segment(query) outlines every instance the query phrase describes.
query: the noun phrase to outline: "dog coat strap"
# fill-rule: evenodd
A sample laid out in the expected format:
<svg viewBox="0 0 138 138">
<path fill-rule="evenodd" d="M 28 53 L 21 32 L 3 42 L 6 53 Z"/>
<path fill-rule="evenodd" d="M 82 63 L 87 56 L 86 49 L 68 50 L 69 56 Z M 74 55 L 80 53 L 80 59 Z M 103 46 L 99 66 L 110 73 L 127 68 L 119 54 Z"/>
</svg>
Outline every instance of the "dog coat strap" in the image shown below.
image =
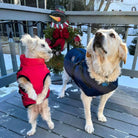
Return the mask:
<svg viewBox="0 0 138 138">
<path fill-rule="evenodd" d="M 28 79 L 26 80 L 30 82 L 30 79 L 24 75 L 20 75 L 19 74 L 18 79 L 22 77 L 25 77 L 23 78 Z"/>
<path fill-rule="evenodd" d="M 44 76 L 43 84 L 44 86 L 44 83 L 48 75 L 50 76 L 50 73 L 47 73 L 45 77 Z"/>
</svg>

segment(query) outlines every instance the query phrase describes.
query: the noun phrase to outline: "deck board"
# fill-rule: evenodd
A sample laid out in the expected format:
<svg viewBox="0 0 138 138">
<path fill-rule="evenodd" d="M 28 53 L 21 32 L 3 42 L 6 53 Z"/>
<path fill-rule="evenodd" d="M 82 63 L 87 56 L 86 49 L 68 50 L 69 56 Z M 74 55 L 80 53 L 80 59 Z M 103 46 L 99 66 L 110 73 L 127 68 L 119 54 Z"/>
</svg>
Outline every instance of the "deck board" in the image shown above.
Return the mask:
<svg viewBox="0 0 138 138">
<path fill-rule="evenodd" d="M 55 128 L 50 131 L 45 121 L 43 121 L 39 115 L 38 122 L 36 134 L 30 137 L 35 138 L 45 138 L 43 137 L 52 138 L 64 137 L 71 138 L 87 138 L 91 137 L 96 138 L 102 138 L 100 137 L 109 138 L 113 137 L 122 138 L 129 137 L 134 138 L 138 137 L 138 109 L 137 104 L 138 104 L 136 96 L 138 94 L 133 91 L 133 96 L 130 95 L 130 90 L 124 97 L 125 91 L 123 88 L 117 90 L 118 92 L 114 94 L 111 98 L 107 103 L 104 113 L 108 120 L 106 123 L 98 122 L 96 113 L 97 111 L 97 106 L 99 102 L 99 98 L 94 98 L 91 109 L 92 114 L 92 118 L 95 130 L 93 134 L 89 134 L 84 131 L 84 127 L 85 123 L 83 107 L 82 103 L 80 99 L 80 92 L 70 92 L 74 90 L 72 89 L 77 89 L 77 87 L 73 85 L 73 87 L 67 90 L 68 95 L 59 100 L 52 90 L 49 99 L 49 104 L 51 108 L 51 113 L 52 119 L 55 124 Z M 16 92 L 0 102 L 0 137 L 5 138 L 9 136 L 14 138 L 27 137 L 26 132 L 30 129 L 30 125 L 27 119 L 27 112 L 25 108 L 24 108 L 22 104 L 20 95 Z M 128 99 L 134 99 L 133 101 Z M 124 100 L 121 102 L 122 98 Z M 127 100 L 124 99 L 127 98 Z"/>
</svg>

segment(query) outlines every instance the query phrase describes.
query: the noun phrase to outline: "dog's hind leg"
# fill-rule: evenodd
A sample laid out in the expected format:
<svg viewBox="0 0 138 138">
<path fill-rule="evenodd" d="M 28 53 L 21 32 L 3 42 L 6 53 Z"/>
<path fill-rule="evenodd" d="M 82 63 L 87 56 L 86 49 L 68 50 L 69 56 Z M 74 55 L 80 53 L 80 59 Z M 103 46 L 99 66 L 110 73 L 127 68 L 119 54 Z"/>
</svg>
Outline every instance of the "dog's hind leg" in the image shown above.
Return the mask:
<svg viewBox="0 0 138 138">
<path fill-rule="evenodd" d="M 64 68 L 62 77 L 63 83 L 62 88 L 60 93 L 59 96 L 61 98 L 65 96 L 65 92 L 66 86 L 70 78 L 66 71 L 65 70 Z"/>
<path fill-rule="evenodd" d="M 107 120 L 103 113 L 105 105 L 107 101 L 114 92 L 115 91 L 111 92 L 107 94 L 102 95 L 100 101 L 98 109 L 98 120 L 102 122 L 106 122 Z"/>
<path fill-rule="evenodd" d="M 50 107 L 48 105 L 48 99 L 46 99 L 42 104 L 42 109 L 41 113 L 40 113 L 44 121 L 45 120 L 47 123 L 49 128 L 52 129 L 54 128 L 54 124 L 51 119 Z"/>
<path fill-rule="evenodd" d="M 91 113 L 91 105 L 92 97 L 90 97 L 86 96 L 82 90 L 81 91 L 81 99 L 83 103 L 85 115 L 86 122 L 85 127 L 85 131 L 89 133 L 90 133 L 94 132 L 93 123 L 92 124 Z"/>
<path fill-rule="evenodd" d="M 32 135 L 36 132 L 36 127 L 37 123 L 36 119 L 38 115 L 39 111 L 36 109 L 35 108 L 35 107 L 30 107 L 32 108 L 28 108 L 28 115 L 29 123 L 30 123 L 32 128 L 30 128 L 32 129 L 27 132 L 27 135 L 31 136 Z"/>
</svg>

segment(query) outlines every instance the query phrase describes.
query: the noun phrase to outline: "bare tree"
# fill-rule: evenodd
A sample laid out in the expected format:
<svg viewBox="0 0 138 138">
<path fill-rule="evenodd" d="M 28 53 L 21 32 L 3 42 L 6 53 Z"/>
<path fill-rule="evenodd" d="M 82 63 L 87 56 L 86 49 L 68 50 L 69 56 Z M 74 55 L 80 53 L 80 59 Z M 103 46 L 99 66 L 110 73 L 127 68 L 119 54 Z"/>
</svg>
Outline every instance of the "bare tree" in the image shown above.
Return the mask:
<svg viewBox="0 0 138 138">
<path fill-rule="evenodd" d="M 106 7 L 105 5 L 104 11 L 107 11 L 111 3 L 111 0 L 107 0 Z"/>
<path fill-rule="evenodd" d="M 89 2 L 87 6 L 85 6 L 85 10 L 92 11 L 94 11 L 94 4 L 95 0 L 89 0 Z"/>
<path fill-rule="evenodd" d="M 79 11 L 83 10 L 90 11 L 94 11 L 94 8 L 96 0 L 89 0 L 88 4 L 86 6 L 86 0 L 69 0 L 67 6 L 68 4 L 67 9 L 68 10 Z M 98 2 L 100 2 L 99 6 L 98 11 L 101 11 L 101 9 L 103 6 L 105 1 L 107 1 L 106 4 L 105 9 L 104 7 L 104 11 L 107 11 L 111 3 L 111 0 L 101 0 Z"/>
<path fill-rule="evenodd" d="M 90 11 L 94 11 L 94 8 L 95 0 L 89 0 L 89 2 L 87 6 L 85 6 L 85 10 Z M 111 0 L 107 0 L 106 7 L 105 5 L 104 11 L 107 11 L 111 3 Z M 99 11 L 100 11 L 105 1 L 106 0 L 101 0 L 100 3 L 98 10 Z M 86 3 L 86 0 L 83 0 L 83 3 Z"/>
<path fill-rule="evenodd" d="M 104 3 L 104 0 L 101 0 L 98 10 L 99 11 L 100 11 Z"/>
</svg>

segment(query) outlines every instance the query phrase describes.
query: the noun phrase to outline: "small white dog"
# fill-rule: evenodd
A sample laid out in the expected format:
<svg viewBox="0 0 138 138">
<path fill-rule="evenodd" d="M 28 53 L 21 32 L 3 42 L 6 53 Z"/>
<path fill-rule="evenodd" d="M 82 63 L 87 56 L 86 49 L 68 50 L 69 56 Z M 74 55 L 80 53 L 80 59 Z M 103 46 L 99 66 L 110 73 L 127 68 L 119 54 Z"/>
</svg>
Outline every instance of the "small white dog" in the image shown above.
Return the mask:
<svg viewBox="0 0 138 138">
<path fill-rule="evenodd" d="M 98 120 L 104 122 L 108 121 L 107 120 L 103 113 L 105 105 L 110 96 L 111 96 L 117 87 L 118 85 L 118 81 L 117 81 L 121 71 L 120 67 L 120 63 L 121 59 L 125 64 L 126 62 L 127 52 L 127 48 L 126 46 L 122 41 L 118 34 L 112 29 L 107 30 L 101 29 L 99 29 L 96 33 L 94 37 L 90 41 L 87 47 L 87 50 L 81 49 L 73 49 L 69 51 L 65 57 L 64 63 L 63 84 L 62 90 L 59 96 L 60 97 L 64 97 L 64 96 L 66 85 L 69 80 L 69 76 L 74 80 L 76 84 L 80 87 L 81 91 L 81 99 L 83 103 L 84 107 L 85 117 L 86 120 L 85 129 L 88 133 L 90 133 L 94 132 L 94 129 L 91 117 L 91 105 L 92 97 L 101 95 L 101 99 L 99 104 L 98 115 Z"/>
<path fill-rule="evenodd" d="M 28 117 L 32 127 L 30 131 L 27 132 L 27 135 L 32 135 L 36 132 L 36 128 L 37 122 L 36 120 L 39 113 L 40 113 L 42 117 L 47 123 L 50 129 L 54 129 L 54 124 L 51 119 L 50 109 L 48 105 L 48 98 L 50 90 L 49 91 L 49 86 L 51 83 L 50 74 L 49 76 L 50 72 L 48 69 L 45 64 L 45 61 L 49 61 L 49 59 L 53 56 L 52 51 L 49 47 L 45 40 L 38 37 L 37 36 L 33 38 L 30 35 L 26 34 L 21 38 L 22 44 L 26 46 L 26 50 L 25 55 L 21 55 L 20 58 L 21 62 L 20 69 L 17 73 L 17 80 L 19 84 L 19 91 L 22 95 L 22 97 L 23 105 L 27 108 L 28 106 Z"/>
</svg>

